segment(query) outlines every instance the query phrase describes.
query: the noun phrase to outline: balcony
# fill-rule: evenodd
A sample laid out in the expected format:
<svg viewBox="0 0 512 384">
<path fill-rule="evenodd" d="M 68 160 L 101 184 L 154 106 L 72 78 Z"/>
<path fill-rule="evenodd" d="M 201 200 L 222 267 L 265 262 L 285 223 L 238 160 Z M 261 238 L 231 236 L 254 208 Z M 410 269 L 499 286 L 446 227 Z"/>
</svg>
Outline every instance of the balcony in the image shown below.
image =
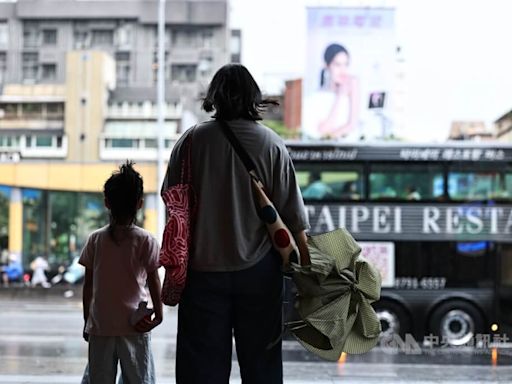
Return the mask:
<svg viewBox="0 0 512 384">
<path fill-rule="evenodd" d="M 158 109 L 156 104 L 148 102 L 136 103 L 131 103 L 124 102 L 120 103 L 112 103 L 108 105 L 107 119 L 112 120 L 155 120 L 157 117 Z M 167 103 L 164 108 L 164 115 L 166 120 L 177 120 L 181 119 L 182 113 L 182 105 L 179 103 Z"/>
<path fill-rule="evenodd" d="M 104 131 L 100 137 L 100 160 L 120 160 L 128 158 L 135 160 L 155 161 L 157 158 L 157 131 L 158 127 L 155 121 L 139 121 L 135 122 L 107 121 Z M 167 121 L 165 124 L 165 150 L 164 157 L 169 157 L 172 146 L 178 138 L 176 121 Z"/>
<path fill-rule="evenodd" d="M 6 134 L 0 130 L 0 152 L 18 154 L 23 158 L 42 159 L 62 159 L 67 156 L 68 148 L 68 141 L 67 137 L 62 131 L 58 132 L 51 132 L 47 131 L 41 133 L 32 131 L 19 134 Z"/>
</svg>

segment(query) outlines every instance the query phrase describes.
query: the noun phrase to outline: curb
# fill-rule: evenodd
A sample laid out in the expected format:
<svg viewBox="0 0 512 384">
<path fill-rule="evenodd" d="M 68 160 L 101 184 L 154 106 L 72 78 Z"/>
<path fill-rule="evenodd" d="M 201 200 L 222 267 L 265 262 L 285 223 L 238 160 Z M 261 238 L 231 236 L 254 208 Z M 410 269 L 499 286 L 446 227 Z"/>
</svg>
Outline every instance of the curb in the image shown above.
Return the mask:
<svg viewBox="0 0 512 384">
<path fill-rule="evenodd" d="M 9 300 L 22 300 L 26 299 L 49 300 L 49 299 L 54 300 L 57 298 L 69 299 L 76 298 L 81 298 L 82 289 L 82 285 L 59 285 L 46 288 L 40 287 L 20 286 L 0 287 L 0 299 Z"/>
</svg>

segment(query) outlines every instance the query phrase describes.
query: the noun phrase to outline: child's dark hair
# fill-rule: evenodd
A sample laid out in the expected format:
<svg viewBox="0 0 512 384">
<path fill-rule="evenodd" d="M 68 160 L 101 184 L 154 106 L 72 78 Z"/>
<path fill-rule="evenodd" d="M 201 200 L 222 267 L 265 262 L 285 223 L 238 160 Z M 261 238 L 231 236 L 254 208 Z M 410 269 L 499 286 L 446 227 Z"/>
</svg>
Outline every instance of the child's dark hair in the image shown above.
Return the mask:
<svg viewBox="0 0 512 384">
<path fill-rule="evenodd" d="M 134 162 L 126 161 L 127 162 L 120 166 L 118 171 L 114 172 L 104 184 L 104 197 L 110 208 L 111 219 L 109 229 L 112 236 L 114 235 L 113 229 L 116 224 L 134 224 L 139 202 L 143 196 L 143 181 L 141 176 L 133 167 Z"/>
</svg>

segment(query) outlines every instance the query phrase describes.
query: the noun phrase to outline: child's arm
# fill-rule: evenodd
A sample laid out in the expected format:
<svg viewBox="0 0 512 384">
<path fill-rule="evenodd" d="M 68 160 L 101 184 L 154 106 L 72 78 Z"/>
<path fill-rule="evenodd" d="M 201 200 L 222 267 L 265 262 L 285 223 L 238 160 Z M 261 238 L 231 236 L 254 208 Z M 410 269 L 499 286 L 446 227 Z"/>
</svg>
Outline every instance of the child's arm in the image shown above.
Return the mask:
<svg viewBox="0 0 512 384">
<path fill-rule="evenodd" d="M 144 318 L 135 325 L 135 329 L 139 332 L 148 332 L 150 331 L 161 323 L 163 319 L 163 311 L 161 299 L 161 284 L 160 279 L 158 274 L 158 270 L 154 270 L 154 271 L 148 274 L 147 281 L 155 313 L 153 320 L 149 320 Z"/>
<path fill-rule="evenodd" d="M 93 278 L 93 273 L 90 268 L 86 268 L 84 281 L 83 288 L 83 307 L 84 325 L 83 336 L 85 341 L 88 341 L 88 335 L 85 331 L 87 320 L 89 316 L 90 306 L 92 298 Z"/>
</svg>

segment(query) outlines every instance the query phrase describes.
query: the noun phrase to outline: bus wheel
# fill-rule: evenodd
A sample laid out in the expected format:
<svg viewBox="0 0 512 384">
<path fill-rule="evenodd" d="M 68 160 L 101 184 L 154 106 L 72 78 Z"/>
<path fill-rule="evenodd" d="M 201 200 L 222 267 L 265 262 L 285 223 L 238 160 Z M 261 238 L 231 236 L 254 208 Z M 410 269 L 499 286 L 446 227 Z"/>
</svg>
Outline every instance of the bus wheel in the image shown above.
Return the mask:
<svg viewBox="0 0 512 384">
<path fill-rule="evenodd" d="M 403 336 L 410 331 L 410 320 L 408 315 L 404 308 L 399 304 L 389 301 L 375 303 L 375 310 L 378 318 L 381 324 L 381 338 L 386 338 L 395 335 Z"/>
<path fill-rule="evenodd" d="M 457 300 L 442 303 L 439 307 L 435 309 L 430 318 L 430 330 L 440 337 L 440 343 L 456 346 L 460 346 L 470 343 L 478 332 L 479 334 L 483 328 L 483 319 L 477 308 L 468 302 Z"/>
</svg>

